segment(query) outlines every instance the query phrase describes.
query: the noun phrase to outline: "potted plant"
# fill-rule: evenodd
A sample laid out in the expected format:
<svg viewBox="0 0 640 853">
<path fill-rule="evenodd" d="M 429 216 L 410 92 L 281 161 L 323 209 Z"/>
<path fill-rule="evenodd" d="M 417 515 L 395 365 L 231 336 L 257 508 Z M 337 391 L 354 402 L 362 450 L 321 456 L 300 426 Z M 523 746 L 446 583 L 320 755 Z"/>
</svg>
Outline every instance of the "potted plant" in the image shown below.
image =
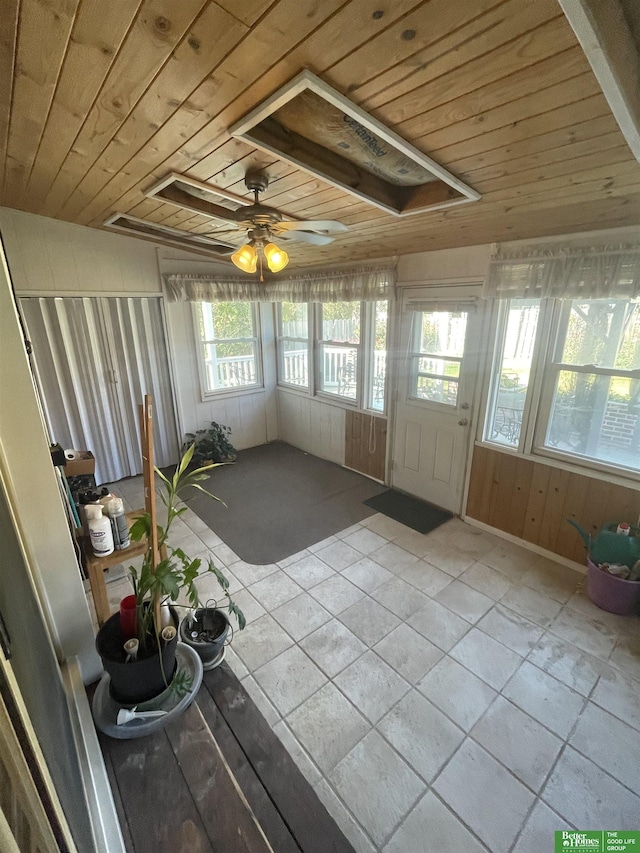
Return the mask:
<svg viewBox="0 0 640 853">
<path fill-rule="evenodd" d="M 188 602 L 189 608 L 198 608 L 201 604 L 195 581 L 201 574 L 212 573 L 217 579 L 224 596 L 226 610 L 236 616 L 240 630 L 245 626 L 244 615 L 230 597 L 228 579 L 210 560 L 204 570 L 200 557 L 193 560 L 180 548 L 173 548 L 168 541 L 173 522 L 187 511 L 187 507 L 181 504 L 181 497 L 186 490 L 192 488 L 203 492 L 215 500 L 220 500 L 200 485 L 215 464 L 190 469 L 195 447 L 192 443 L 184 451 L 174 474 L 170 479 L 156 468 L 155 473 L 161 480 L 160 496 L 167 510 L 167 519 L 164 525 L 157 524 L 157 553 L 154 552 L 150 513 L 144 513 L 131 525 L 130 538 L 137 542 L 146 537 L 148 544 L 140 570 L 129 567 L 136 600 L 136 636 L 125 648 L 126 637 L 122 632 L 119 612 L 107 620 L 96 636 L 96 648 L 111 679 L 110 690 L 114 699 L 120 703 L 132 705 L 145 702 L 164 691 L 173 680 L 179 621 L 176 602 L 182 595 Z"/>
<path fill-rule="evenodd" d="M 237 458 L 237 453 L 229 439 L 231 428 L 216 422 L 212 422 L 209 428 L 196 431 L 196 433 L 187 433 L 183 450 L 191 444 L 195 445 L 193 464 L 200 466 L 216 463 L 234 462 Z"/>
<path fill-rule="evenodd" d="M 611 523 L 606 525 L 594 539 L 572 519 L 568 519 L 569 523 L 578 530 L 587 549 L 587 590 L 590 600 L 602 609 L 620 615 L 628 615 L 640 612 L 640 528 L 624 524 Z"/>
<path fill-rule="evenodd" d="M 207 606 L 194 610 L 180 622 L 180 640 L 192 648 L 199 656 L 202 661 L 204 671 L 215 668 L 222 660 L 227 639 L 232 629 L 229 619 L 223 610 L 218 608 L 217 603 L 213 606 Z M 241 624 L 239 619 L 239 628 L 243 628 L 245 624 Z"/>
</svg>

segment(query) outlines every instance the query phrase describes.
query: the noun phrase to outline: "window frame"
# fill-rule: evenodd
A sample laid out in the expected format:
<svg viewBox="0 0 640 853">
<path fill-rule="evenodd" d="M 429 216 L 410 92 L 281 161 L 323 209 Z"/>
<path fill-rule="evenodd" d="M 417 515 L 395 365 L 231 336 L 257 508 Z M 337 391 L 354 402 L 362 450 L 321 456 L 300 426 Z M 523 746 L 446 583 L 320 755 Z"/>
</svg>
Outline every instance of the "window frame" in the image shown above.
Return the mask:
<svg viewBox="0 0 640 853">
<path fill-rule="evenodd" d="M 565 363 L 561 361 L 572 305 L 579 297 L 564 299 L 542 298 L 533 348 L 531 372 L 522 417 L 522 426 L 518 444 L 513 446 L 493 441 L 488 435 L 498 379 L 502 364 L 507 323 L 512 299 L 498 300 L 490 325 L 493 330 L 493 349 L 487 360 L 488 377 L 483 394 L 483 411 L 478 423 L 478 442 L 493 449 L 534 460 L 545 459 L 569 470 L 588 471 L 627 481 L 640 482 L 640 471 L 608 462 L 553 448 L 545 445 L 549 429 L 558 372 L 565 370 L 612 376 L 626 376 L 637 377 L 637 371 Z M 630 301 L 622 298 L 614 301 Z"/>
<path fill-rule="evenodd" d="M 200 322 L 199 312 L 204 304 L 215 306 L 227 303 L 201 301 L 192 303 L 192 318 L 196 345 L 197 359 L 202 401 L 224 396 L 249 394 L 264 391 L 264 376 L 262 346 L 262 329 L 259 302 L 244 303 L 250 306 L 254 335 L 250 337 L 236 338 L 218 338 L 210 340 L 205 340 L 200 331 Z M 253 343 L 254 351 L 256 378 L 255 383 L 227 388 L 211 389 L 207 387 L 207 374 L 205 352 L 205 346 L 220 343 L 237 343 Z"/>
<path fill-rule="evenodd" d="M 341 402 L 342 404 L 351 408 L 361 408 L 363 381 L 362 359 L 363 341 L 366 335 L 364 303 L 358 300 L 340 300 L 335 303 L 314 303 L 315 320 L 314 327 L 315 334 L 314 347 L 315 375 L 317 379 L 315 387 L 315 396 Z M 334 347 L 342 347 L 356 350 L 356 359 L 355 396 L 349 397 L 328 391 L 322 387 L 324 383 L 324 350 L 325 346 Z M 360 334 L 358 343 L 323 338 L 324 304 L 340 304 L 340 302 L 351 303 L 357 303 L 359 307 Z"/>
<path fill-rule="evenodd" d="M 284 382 L 282 340 L 299 340 L 281 334 L 281 308 L 279 303 L 274 304 L 276 331 L 277 365 L 277 385 L 288 391 L 323 400 L 342 407 L 370 413 L 382 417 L 387 417 L 390 363 L 389 354 L 389 342 L 392 329 L 389 316 L 391 304 L 389 299 L 378 299 L 374 301 L 356 300 L 339 300 L 345 302 L 357 302 L 360 306 L 360 341 L 355 343 L 322 338 L 323 320 L 323 306 L 328 303 L 308 302 L 309 358 L 309 388 Z M 322 388 L 323 347 L 327 346 L 341 346 L 356 350 L 356 398 L 344 396 Z M 383 301 L 387 303 L 386 354 L 384 389 L 384 405 L 382 409 L 372 407 L 374 395 L 376 306 Z"/>
<path fill-rule="evenodd" d="M 282 303 L 278 301 L 275 305 L 276 368 L 277 384 L 282 387 L 303 393 L 309 393 L 314 386 L 315 368 L 313 353 L 313 304 L 309 302 L 303 303 L 307 308 L 307 338 L 300 338 L 282 334 Z M 306 343 L 308 382 L 306 386 L 287 382 L 284 377 L 284 353 L 282 341 L 301 343 Z"/>
<path fill-rule="evenodd" d="M 389 321 L 390 301 L 388 298 L 373 301 L 362 302 L 364 333 L 366 337 L 364 348 L 363 373 L 363 393 L 361 410 L 386 417 L 388 406 L 389 372 L 389 347 L 390 325 Z M 383 406 L 381 410 L 373 406 L 376 352 L 375 345 L 377 305 L 385 301 L 387 305 L 387 318 L 385 338 L 385 369 L 384 382 L 382 390 L 383 396 Z"/>
<path fill-rule="evenodd" d="M 425 313 L 443 313 L 436 310 L 425 310 L 412 310 L 411 331 L 411 344 L 413 348 L 407 353 L 412 365 L 408 379 L 407 394 L 407 402 L 448 413 L 458 412 L 461 402 L 462 381 L 461 372 L 463 356 L 458 357 L 424 353 L 419 349 L 422 336 L 422 318 Z M 457 385 L 456 404 L 451 404 L 418 396 L 416 392 L 418 379 L 421 375 L 426 377 L 448 381 L 453 380 Z M 429 358 L 436 359 L 440 357 L 442 360 L 456 362 L 461 367 L 457 377 L 450 377 L 419 371 L 419 363 L 421 358 Z M 462 311 L 458 313 L 466 313 L 464 342 L 463 349 L 466 344 L 468 332 L 468 312 Z"/>
</svg>

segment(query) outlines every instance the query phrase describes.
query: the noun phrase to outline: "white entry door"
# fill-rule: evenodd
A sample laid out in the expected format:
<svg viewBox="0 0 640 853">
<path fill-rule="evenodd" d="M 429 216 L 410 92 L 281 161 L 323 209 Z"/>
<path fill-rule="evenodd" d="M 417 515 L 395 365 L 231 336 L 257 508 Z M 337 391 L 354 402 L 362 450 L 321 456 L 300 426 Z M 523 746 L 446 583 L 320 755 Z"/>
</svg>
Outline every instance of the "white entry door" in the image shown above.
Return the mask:
<svg viewBox="0 0 640 853">
<path fill-rule="evenodd" d="M 444 288 L 405 291 L 402 304 L 399 348 L 402 352 L 398 374 L 392 468 L 392 486 L 457 514 L 461 509 L 473 414 L 472 402 L 479 358 L 475 288 L 455 288 L 455 296 L 448 286 L 446 295 L 437 296 Z"/>
</svg>

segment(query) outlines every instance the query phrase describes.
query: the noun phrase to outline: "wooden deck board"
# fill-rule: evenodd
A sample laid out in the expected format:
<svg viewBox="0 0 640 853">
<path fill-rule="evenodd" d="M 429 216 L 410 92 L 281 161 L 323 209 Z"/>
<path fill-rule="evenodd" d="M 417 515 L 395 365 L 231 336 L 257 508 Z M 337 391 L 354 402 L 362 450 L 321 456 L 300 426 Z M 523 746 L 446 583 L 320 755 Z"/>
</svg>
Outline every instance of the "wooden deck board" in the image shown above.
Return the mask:
<svg viewBox="0 0 640 853">
<path fill-rule="evenodd" d="M 166 853 L 183 850 L 197 853 L 355 853 L 352 848 L 230 668 L 225 664 L 206 674 L 201 688 L 192 706 L 164 730 L 140 739 L 118 740 L 99 735 L 128 853 Z"/>
</svg>

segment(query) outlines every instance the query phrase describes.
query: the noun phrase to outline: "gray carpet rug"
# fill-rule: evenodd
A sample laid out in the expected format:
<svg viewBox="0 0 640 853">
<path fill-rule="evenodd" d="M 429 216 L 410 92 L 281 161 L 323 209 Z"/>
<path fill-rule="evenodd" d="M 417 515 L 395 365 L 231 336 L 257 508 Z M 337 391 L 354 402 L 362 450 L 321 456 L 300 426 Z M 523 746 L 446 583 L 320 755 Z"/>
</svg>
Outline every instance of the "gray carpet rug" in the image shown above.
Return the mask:
<svg viewBox="0 0 640 853">
<path fill-rule="evenodd" d="M 225 502 L 226 507 L 196 491 L 187 503 L 199 517 L 203 519 L 243 561 L 259 565 L 275 563 L 352 525 L 376 512 L 362 502 L 385 491 L 385 487 L 359 474 L 278 441 L 239 452 L 237 462 L 216 468 L 202 485 Z"/>
</svg>

